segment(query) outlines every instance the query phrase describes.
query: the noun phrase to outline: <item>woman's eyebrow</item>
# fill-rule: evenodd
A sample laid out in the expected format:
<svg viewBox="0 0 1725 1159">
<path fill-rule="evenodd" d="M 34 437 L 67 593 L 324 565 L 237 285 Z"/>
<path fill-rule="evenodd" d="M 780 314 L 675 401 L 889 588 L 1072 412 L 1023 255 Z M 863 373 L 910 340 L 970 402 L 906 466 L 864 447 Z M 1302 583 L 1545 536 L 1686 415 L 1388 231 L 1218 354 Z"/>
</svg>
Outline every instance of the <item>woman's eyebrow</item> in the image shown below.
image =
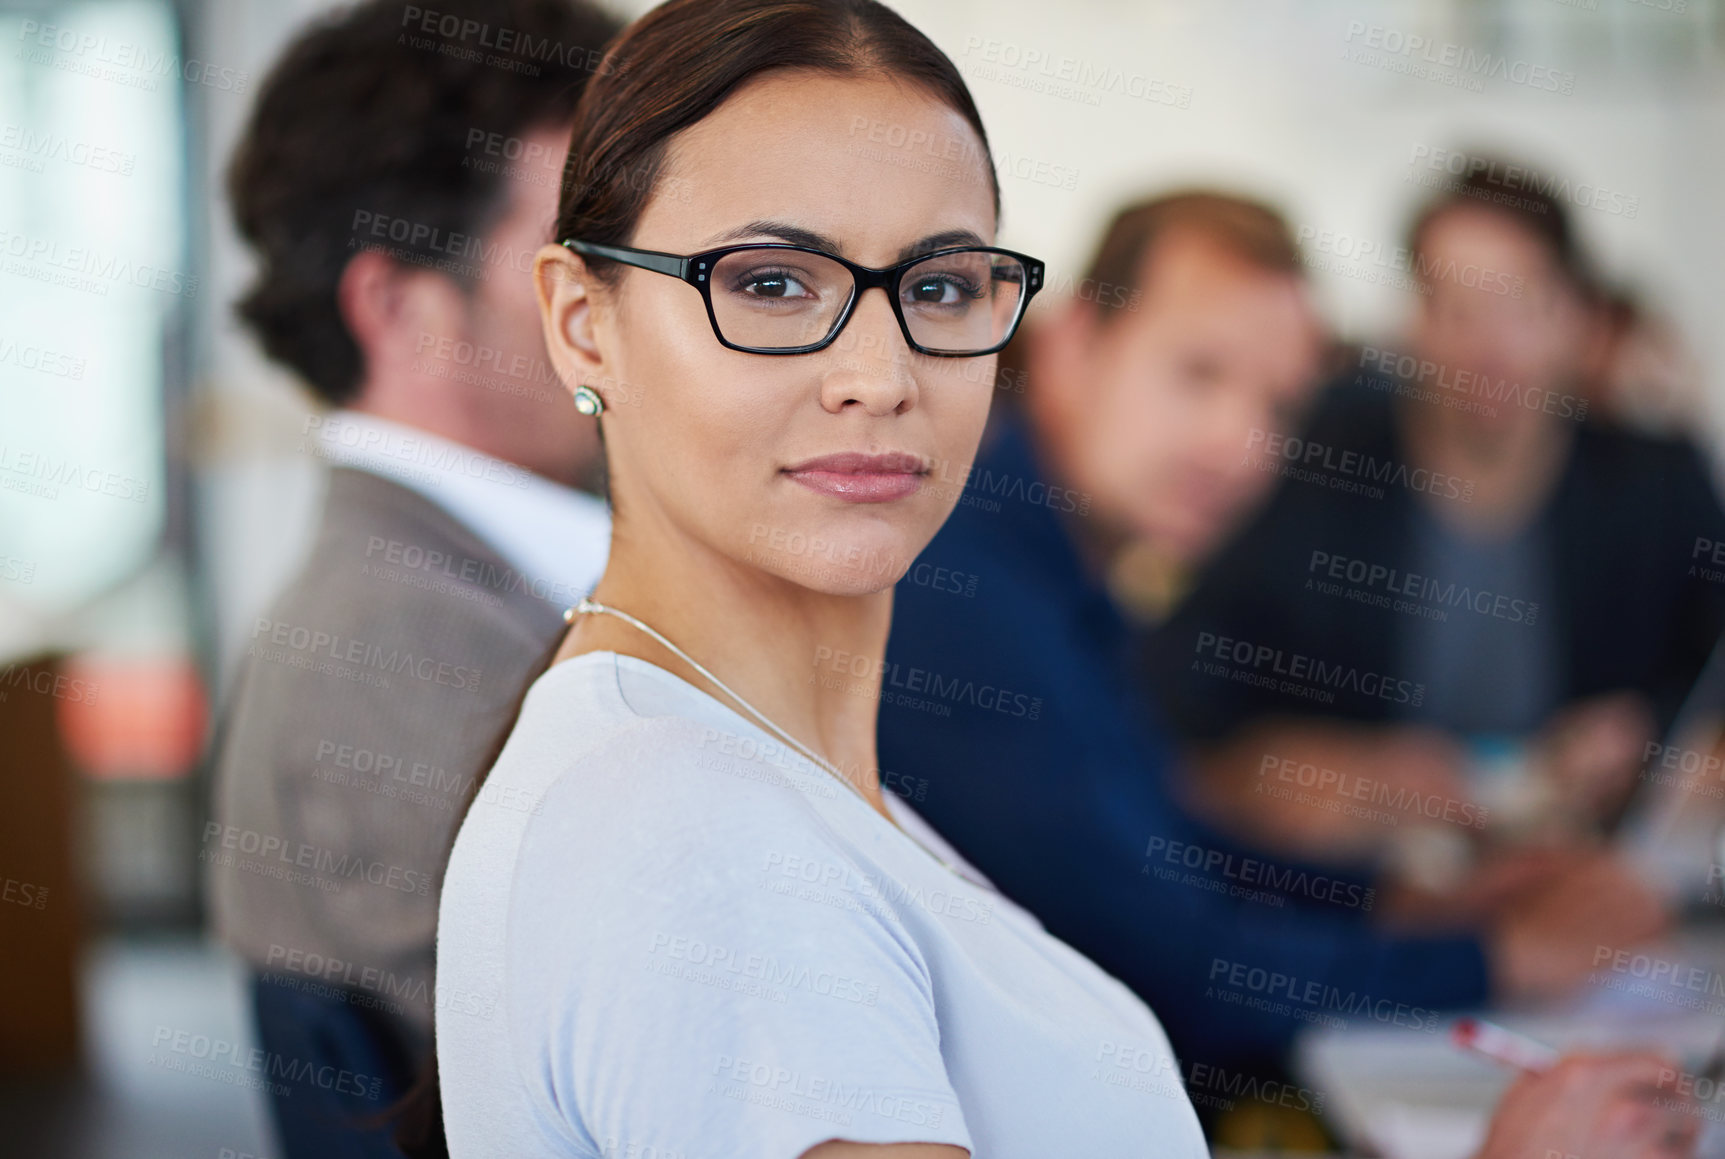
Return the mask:
<svg viewBox="0 0 1725 1159">
<path fill-rule="evenodd" d="M 771 237 L 795 245 L 836 253 L 840 253 L 838 244 L 835 240 L 817 232 L 785 223 L 766 220 L 758 220 L 710 238 L 707 245 L 716 245 L 748 237 Z"/>
<path fill-rule="evenodd" d="M 973 231 L 966 229 L 956 229 L 930 235 L 902 249 L 899 254 L 899 261 L 907 261 L 914 257 L 941 249 L 956 246 L 988 246 L 988 242 Z"/>
<path fill-rule="evenodd" d="M 786 223 L 767 220 L 758 220 L 712 237 L 704 244 L 714 246 L 745 238 L 770 237 L 790 244 L 842 255 L 842 249 L 836 240 L 818 232 Z M 927 236 L 902 248 L 897 259 L 904 262 L 922 254 L 949 247 L 966 245 L 985 246 L 990 243 L 970 229 L 953 229 Z"/>
</svg>

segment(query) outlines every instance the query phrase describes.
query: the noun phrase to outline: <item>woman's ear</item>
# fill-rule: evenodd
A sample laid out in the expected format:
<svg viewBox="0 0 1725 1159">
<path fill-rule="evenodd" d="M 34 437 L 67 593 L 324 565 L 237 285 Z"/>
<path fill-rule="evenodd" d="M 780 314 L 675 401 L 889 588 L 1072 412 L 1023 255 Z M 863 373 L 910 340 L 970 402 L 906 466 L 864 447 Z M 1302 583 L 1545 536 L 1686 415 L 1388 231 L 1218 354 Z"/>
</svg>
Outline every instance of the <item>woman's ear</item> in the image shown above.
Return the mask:
<svg viewBox="0 0 1725 1159">
<path fill-rule="evenodd" d="M 547 244 L 536 253 L 532 273 L 540 307 L 544 339 L 554 367 L 569 390 L 591 380 L 602 380 L 605 374 L 604 355 L 595 336 L 593 277 L 582 258 L 562 245 Z"/>
</svg>

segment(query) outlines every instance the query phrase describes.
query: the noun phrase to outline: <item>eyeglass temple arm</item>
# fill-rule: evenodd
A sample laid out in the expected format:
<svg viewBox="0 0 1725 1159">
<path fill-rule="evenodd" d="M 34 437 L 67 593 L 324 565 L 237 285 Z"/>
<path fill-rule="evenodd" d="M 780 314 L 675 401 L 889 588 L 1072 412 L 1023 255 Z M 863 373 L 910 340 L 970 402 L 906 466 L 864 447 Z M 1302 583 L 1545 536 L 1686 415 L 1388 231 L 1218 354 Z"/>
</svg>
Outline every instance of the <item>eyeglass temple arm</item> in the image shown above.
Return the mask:
<svg viewBox="0 0 1725 1159">
<path fill-rule="evenodd" d="M 646 269 L 680 278 L 685 278 L 689 259 L 675 255 L 660 252 L 586 242 L 575 239 L 564 239 L 561 244 L 577 253 L 614 260 L 630 266 Z"/>
</svg>

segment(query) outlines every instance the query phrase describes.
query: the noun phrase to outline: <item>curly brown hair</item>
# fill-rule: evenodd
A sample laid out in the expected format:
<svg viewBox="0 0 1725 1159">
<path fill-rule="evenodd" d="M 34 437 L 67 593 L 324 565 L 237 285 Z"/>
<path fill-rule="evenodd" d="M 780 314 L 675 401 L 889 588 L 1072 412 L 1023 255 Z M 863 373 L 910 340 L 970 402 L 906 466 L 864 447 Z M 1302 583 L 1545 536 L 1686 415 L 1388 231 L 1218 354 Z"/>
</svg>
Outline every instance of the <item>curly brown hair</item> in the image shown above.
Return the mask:
<svg viewBox="0 0 1725 1159">
<path fill-rule="evenodd" d="M 363 357 L 340 314 L 336 291 L 349 257 L 381 235 L 391 259 L 443 271 L 469 292 L 478 277 L 449 259 L 452 239 L 475 239 L 493 224 L 505 201 L 505 167 L 494 158 L 496 142 L 515 142 L 539 127 L 569 123 L 587 79 L 602 66 L 603 51 L 621 24 L 584 0 L 435 0 L 435 8 L 368 0 L 315 23 L 290 45 L 265 79 L 226 178 L 236 228 L 258 255 L 258 273 L 236 307 L 269 356 L 298 373 L 319 397 L 335 406 L 352 400 L 364 377 Z M 361 227 L 381 222 L 404 226 L 389 232 Z"/>
</svg>

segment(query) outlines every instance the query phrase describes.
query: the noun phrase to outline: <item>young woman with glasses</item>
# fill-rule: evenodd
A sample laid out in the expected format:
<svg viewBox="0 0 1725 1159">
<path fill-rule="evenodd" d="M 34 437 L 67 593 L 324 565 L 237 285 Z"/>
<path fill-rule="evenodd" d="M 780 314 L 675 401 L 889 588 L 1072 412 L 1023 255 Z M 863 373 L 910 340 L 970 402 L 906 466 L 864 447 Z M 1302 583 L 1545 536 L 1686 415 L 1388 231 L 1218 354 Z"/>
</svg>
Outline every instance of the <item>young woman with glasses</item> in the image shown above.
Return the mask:
<svg viewBox="0 0 1725 1159">
<path fill-rule="evenodd" d="M 988 416 L 993 364 L 1043 280 L 1040 262 L 994 245 L 1000 199 L 980 117 L 954 65 L 925 37 L 873 0 L 671 0 L 626 30 L 585 92 L 578 110 L 555 235 L 534 266 L 549 352 L 581 411 L 598 416 L 606 449 L 615 534 L 607 570 L 526 698 L 508 741 L 461 827 L 444 883 L 438 940 L 438 1059 L 451 1155 L 934 1159 L 1205 1154 L 1202 1135 L 1160 1026 L 1136 996 L 993 890 L 882 784 L 874 752 L 880 665 L 894 584 L 951 512 Z"/>
</svg>

